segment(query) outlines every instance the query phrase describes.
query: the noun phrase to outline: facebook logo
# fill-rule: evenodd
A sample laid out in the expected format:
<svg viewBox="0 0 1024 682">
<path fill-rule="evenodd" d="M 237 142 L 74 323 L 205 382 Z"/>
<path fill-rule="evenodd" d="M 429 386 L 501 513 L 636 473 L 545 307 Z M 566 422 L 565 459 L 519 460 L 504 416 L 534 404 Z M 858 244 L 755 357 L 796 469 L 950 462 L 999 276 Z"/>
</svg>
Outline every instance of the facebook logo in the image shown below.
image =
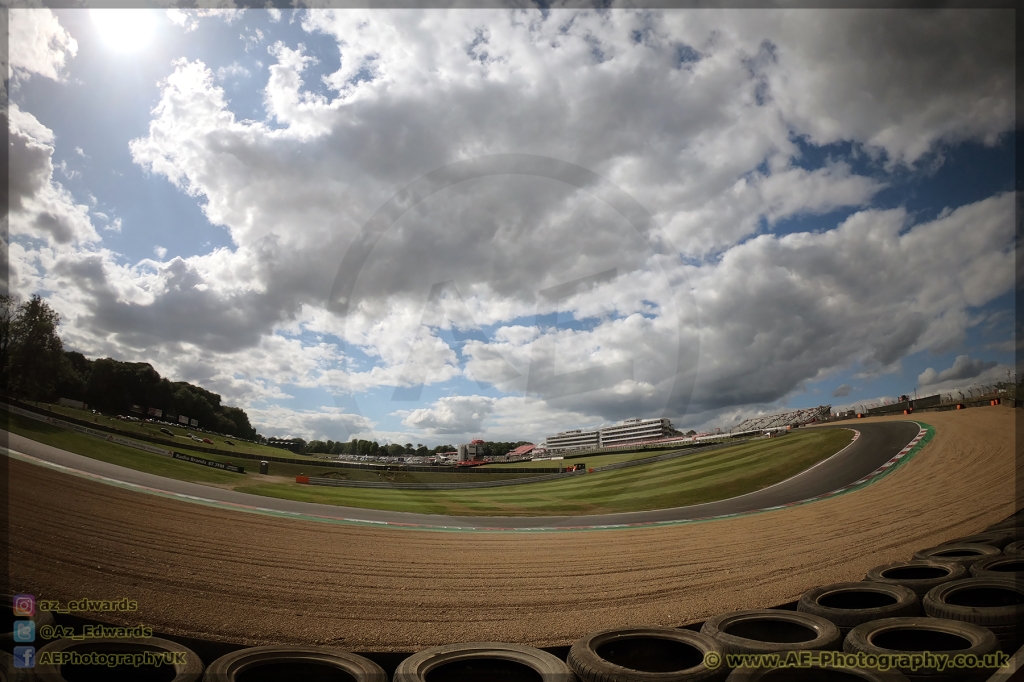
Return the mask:
<svg viewBox="0 0 1024 682">
<path fill-rule="evenodd" d="M 13 656 L 15 668 L 33 668 L 35 664 L 35 647 L 31 646 L 19 646 L 14 648 Z"/>
</svg>

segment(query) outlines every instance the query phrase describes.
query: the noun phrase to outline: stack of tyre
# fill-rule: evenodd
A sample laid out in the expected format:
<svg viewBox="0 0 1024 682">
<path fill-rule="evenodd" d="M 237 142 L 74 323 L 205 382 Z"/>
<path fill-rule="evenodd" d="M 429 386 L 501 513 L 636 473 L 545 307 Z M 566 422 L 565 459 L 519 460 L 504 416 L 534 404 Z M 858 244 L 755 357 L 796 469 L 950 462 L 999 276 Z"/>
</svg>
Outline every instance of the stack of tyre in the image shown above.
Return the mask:
<svg viewBox="0 0 1024 682">
<path fill-rule="evenodd" d="M 545 651 L 521 645 L 487 642 L 446 645 L 418 652 L 399 663 L 391 682 L 735 682 L 971 682 L 985 680 L 995 672 L 991 666 L 935 666 L 936 655 L 973 662 L 999 651 L 1011 655 L 1024 644 L 1024 542 L 1017 542 L 1013 518 L 982 533 L 918 552 L 912 560 L 876 567 L 860 582 L 840 583 L 808 590 L 793 609 L 760 609 L 721 614 L 706 621 L 699 630 L 664 627 L 605 630 L 589 634 L 574 643 L 565 662 Z M 388 675 L 378 664 L 358 655 L 324 647 L 268 646 L 243 649 L 214 660 L 205 670 L 198 656 L 182 645 L 158 638 L 143 640 L 57 640 L 37 652 L 77 652 L 182 654 L 180 663 L 167 666 L 75 669 L 66 665 L 38 665 L 30 678 L 44 682 L 161 680 L 165 682 L 271 682 L 284 679 L 306 682 L 388 682 Z M 899 654 L 918 661 L 912 666 L 900 664 Z M 736 655 L 762 655 L 760 659 L 738 660 Z"/>
<path fill-rule="evenodd" d="M 863 581 L 835 584 L 811 589 L 800 598 L 796 611 L 780 609 L 747 610 L 718 615 L 705 622 L 699 632 L 667 628 L 611 630 L 590 634 L 572 645 L 567 664 L 583 682 L 686 682 L 690 681 L 767 682 L 835 681 L 854 682 L 971 682 L 989 679 L 996 671 L 992 666 L 998 650 L 1012 656 L 1024 643 L 1024 543 L 1016 541 L 1013 519 L 991 527 L 987 532 L 917 552 L 913 559 L 870 569 Z"/>
</svg>

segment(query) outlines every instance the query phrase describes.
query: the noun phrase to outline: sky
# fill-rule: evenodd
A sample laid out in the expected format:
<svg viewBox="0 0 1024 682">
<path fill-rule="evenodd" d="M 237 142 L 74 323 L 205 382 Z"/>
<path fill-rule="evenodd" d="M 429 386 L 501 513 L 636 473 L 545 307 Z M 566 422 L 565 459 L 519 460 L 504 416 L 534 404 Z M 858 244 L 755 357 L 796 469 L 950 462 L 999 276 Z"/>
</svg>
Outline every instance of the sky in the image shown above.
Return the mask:
<svg viewBox="0 0 1024 682">
<path fill-rule="evenodd" d="M 1014 23 L 1011 11 L 934 10 L 220 9 L 37 10 L 10 9 L 8 108 L 10 133 L 9 291 L 23 299 L 38 293 L 60 314 L 64 346 L 89 356 L 150 363 L 164 376 L 201 385 L 244 409 L 262 435 L 436 445 L 477 439 L 537 442 L 560 430 L 600 426 L 635 417 L 669 417 L 678 429 L 730 428 L 748 417 L 813 405 L 855 406 L 994 383 L 1012 375 L 1015 348 L 1013 282 Z"/>
</svg>

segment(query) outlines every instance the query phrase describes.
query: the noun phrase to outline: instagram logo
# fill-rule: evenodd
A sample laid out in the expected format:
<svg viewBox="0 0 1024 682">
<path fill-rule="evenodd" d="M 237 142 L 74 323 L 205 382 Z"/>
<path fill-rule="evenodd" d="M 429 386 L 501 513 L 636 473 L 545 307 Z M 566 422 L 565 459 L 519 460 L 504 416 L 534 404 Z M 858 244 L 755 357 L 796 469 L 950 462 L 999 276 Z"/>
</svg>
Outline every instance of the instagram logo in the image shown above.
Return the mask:
<svg viewBox="0 0 1024 682">
<path fill-rule="evenodd" d="M 35 599 L 33 595 L 25 594 L 14 595 L 12 600 L 13 606 L 13 612 L 15 616 L 26 617 L 30 617 L 34 615 L 35 611 Z"/>
</svg>

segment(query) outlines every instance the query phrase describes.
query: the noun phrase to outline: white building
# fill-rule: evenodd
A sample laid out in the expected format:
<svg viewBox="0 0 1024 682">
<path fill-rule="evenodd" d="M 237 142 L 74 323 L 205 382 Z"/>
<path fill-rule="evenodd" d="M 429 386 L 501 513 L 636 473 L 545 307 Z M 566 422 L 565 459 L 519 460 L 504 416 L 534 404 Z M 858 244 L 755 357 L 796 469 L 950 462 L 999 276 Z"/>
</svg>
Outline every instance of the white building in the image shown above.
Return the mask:
<svg viewBox="0 0 1024 682">
<path fill-rule="evenodd" d="M 629 419 L 619 424 L 594 430 L 585 430 L 579 429 L 562 432 L 546 438 L 546 450 L 551 454 L 575 450 L 591 449 L 659 439 L 679 435 L 673 428 L 670 419 Z"/>
<path fill-rule="evenodd" d="M 458 447 L 458 461 L 475 461 L 483 458 L 484 441 L 477 439 L 468 444 L 460 444 Z"/>
<path fill-rule="evenodd" d="M 589 449 L 600 447 L 600 434 L 598 430 L 586 431 L 579 429 L 561 432 L 553 436 L 546 437 L 546 450 L 548 454 L 555 454 L 561 452 L 576 450 Z"/>
<path fill-rule="evenodd" d="M 617 425 L 600 429 L 600 439 L 601 447 L 606 447 L 638 441 L 654 440 L 677 435 L 669 419 L 628 419 Z"/>
</svg>

